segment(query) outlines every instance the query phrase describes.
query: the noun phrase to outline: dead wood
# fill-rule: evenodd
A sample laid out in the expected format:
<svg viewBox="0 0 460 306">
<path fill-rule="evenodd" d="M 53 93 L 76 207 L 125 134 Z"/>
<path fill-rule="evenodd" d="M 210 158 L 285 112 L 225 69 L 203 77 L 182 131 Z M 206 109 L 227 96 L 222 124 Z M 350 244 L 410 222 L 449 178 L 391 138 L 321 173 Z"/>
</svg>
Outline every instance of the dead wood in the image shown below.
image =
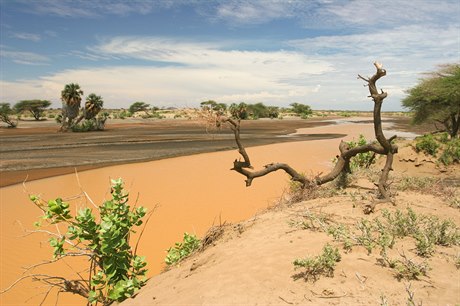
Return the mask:
<svg viewBox="0 0 460 306">
<path fill-rule="evenodd" d="M 223 116 L 217 113 L 215 122 L 218 127 L 225 123 L 229 124 L 234 134 L 235 141 L 238 147 L 238 151 L 242 158 L 234 160 L 232 170 L 238 172 L 246 177 L 245 183 L 247 187 L 251 186 L 253 180 L 279 170 L 282 170 L 290 176 L 292 181 L 299 182 L 303 188 L 314 185 L 321 185 L 331 181 L 338 177 L 343 172 L 350 172 L 350 159 L 358 154 L 369 152 L 386 156 L 386 162 L 377 185 L 379 194 L 381 199 L 390 200 L 390 196 L 387 182 L 389 173 L 392 169 L 393 155 L 397 153 L 398 149 L 392 142 L 396 137 L 395 135 L 388 139 L 384 136 L 382 128 L 381 109 L 383 101 L 387 96 L 386 92 L 377 90 L 376 82 L 382 77 L 386 75 L 386 71 L 380 63 L 375 62 L 376 73 L 371 77 L 367 78 L 358 75 L 358 79 L 364 80 L 369 89 L 370 94 L 368 97 L 372 98 L 374 105 L 373 113 L 374 131 L 377 142 L 356 147 L 350 148 L 347 143 L 342 141 L 339 146 L 340 155 L 337 155 L 337 162 L 332 170 L 328 173 L 324 175 L 319 175 L 313 179 L 309 179 L 287 164 L 283 163 L 273 163 L 266 165 L 261 170 L 254 170 L 251 164 L 250 158 L 241 141 L 240 130 L 241 120 Z"/>
</svg>

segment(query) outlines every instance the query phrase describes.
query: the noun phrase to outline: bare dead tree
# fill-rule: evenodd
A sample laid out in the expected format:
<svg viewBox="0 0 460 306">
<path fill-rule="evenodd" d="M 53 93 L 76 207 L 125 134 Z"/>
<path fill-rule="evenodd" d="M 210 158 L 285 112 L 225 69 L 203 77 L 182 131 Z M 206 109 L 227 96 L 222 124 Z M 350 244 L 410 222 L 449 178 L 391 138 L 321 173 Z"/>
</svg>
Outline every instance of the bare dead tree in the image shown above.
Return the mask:
<svg viewBox="0 0 460 306">
<path fill-rule="evenodd" d="M 386 75 L 386 71 L 380 63 L 375 62 L 376 72 L 372 77 L 368 78 L 358 75 L 358 78 L 364 80 L 367 84 L 370 93 L 369 97 L 374 101 L 373 118 L 375 135 L 377 142 L 351 148 L 346 142 L 342 141 L 339 146 L 340 155 L 337 156 L 337 162 L 331 172 L 324 175 L 319 175 L 313 179 L 309 179 L 287 164 L 283 163 L 273 163 L 266 165 L 261 170 L 254 170 L 249 157 L 241 141 L 240 132 L 240 120 L 218 115 L 217 113 L 215 121 L 216 127 L 224 123 L 228 123 L 232 131 L 242 159 L 236 159 L 233 163 L 233 170 L 245 176 L 246 186 L 251 186 L 253 180 L 279 170 L 283 170 L 290 176 L 292 181 L 299 182 L 303 188 L 316 185 L 322 185 L 333 180 L 343 172 L 349 172 L 350 159 L 360 153 L 371 152 L 386 156 L 386 162 L 377 185 L 380 197 L 385 201 L 390 201 L 387 182 L 389 173 L 392 169 L 393 155 L 397 153 L 398 149 L 392 142 L 396 137 L 395 135 L 388 139 L 383 135 L 381 116 L 381 109 L 383 101 L 387 96 L 386 92 L 377 90 L 376 82 L 382 77 Z M 373 205 L 369 210 L 373 210 Z"/>
</svg>

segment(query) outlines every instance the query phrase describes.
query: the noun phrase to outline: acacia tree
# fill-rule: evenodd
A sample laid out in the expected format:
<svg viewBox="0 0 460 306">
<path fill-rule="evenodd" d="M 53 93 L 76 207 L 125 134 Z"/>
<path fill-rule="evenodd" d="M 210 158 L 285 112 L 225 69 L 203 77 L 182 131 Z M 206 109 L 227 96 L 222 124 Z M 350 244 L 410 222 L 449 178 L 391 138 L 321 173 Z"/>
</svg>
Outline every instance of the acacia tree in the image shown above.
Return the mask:
<svg viewBox="0 0 460 306">
<path fill-rule="evenodd" d="M 42 116 L 45 109 L 51 105 L 51 102 L 47 100 L 41 100 L 35 99 L 33 100 L 23 100 L 15 104 L 14 108 L 18 114 L 25 111 L 29 111 L 37 122 Z"/>
<path fill-rule="evenodd" d="M 83 92 L 78 84 L 74 83 L 69 83 L 71 84 L 66 84 L 64 88 L 61 92 L 62 108 L 62 114 L 61 131 L 67 131 L 71 126 L 73 121 L 79 114 L 79 110 L 82 98 Z"/>
<path fill-rule="evenodd" d="M 450 64 L 441 66 L 439 70 L 435 72 L 429 73 L 427 77 L 421 80 L 419 84 L 407 91 L 408 95 L 402 102 L 403 106 L 414 112 L 413 123 L 418 124 L 429 121 L 433 121 L 442 124 L 452 138 L 458 137 L 460 125 L 460 64 Z"/>
<path fill-rule="evenodd" d="M 390 201 L 389 187 L 387 182 L 389 173 L 392 169 L 393 155 L 397 153 L 398 149 L 392 142 L 397 136 L 387 139 L 384 135 L 382 130 L 381 109 L 383 101 L 386 97 L 387 93 L 382 91 L 378 91 L 376 85 L 377 80 L 386 75 L 386 71 L 381 64 L 377 62 L 373 64 L 376 68 L 376 73 L 368 79 L 358 74 L 358 78 L 364 80 L 369 88 L 370 96 L 374 103 L 373 115 L 374 123 L 374 130 L 377 142 L 351 147 L 346 142 L 342 141 L 339 146 L 340 155 L 337 156 L 337 162 L 331 172 L 324 175 L 319 175 L 312 179 L 306 177 L 287 164 L 283 163 L 273 163 L 266 165 L 260 170 L 253 170 L 249 156 L 244 147 L 241 141 L 240 132 L 240 120 L 217 115 L 216 124 L 219 126 L 224 123 L 228 124 L 233 132 L 239 153 L 243 159 L 242 161 L 237 159 L 233 162 L 233 170 L 241 174 L 246 177 L 245 183 L 247 187 L 251 186 L 253 180 L 279 170 L 283 170 L 290 176 L 292 181 L 300 183 L 303 189 L 324 184 L 333 180 L 342 173 L 350 172 L 350 159 L 358 154 L 368 152 L 372 152 L 386 156 L 386 162 L 377 184 L 380 198 L 386 201 Z M 373 211 L 376 203 L 372 203 L 365 208 L 367 212 Z"/>
<path fill-rule="evenodd" d="M 150 108 L 150 105 L 144 102 L 135 102 L 129 107 L 129 111 L 132 115 L 133 114 L 136 112 L 144 111 L 147 115 Z"/>
<path fill-rule="evenodd" d="M 17 125 L 17 121 L 15 122 L 10 116 L 15 112 L 11 108 L 9 103 L 0 103 L 0 121 L 1 121 L 7 124 L 9 128 L 15 128 Z"/>
<path fill-rule="evenodd" d="M 313 112 L 309 105 L 302 104 L 300 103 L 294 103 L 290 104 L 291 107 L 293 112 L 305 119 L 313 114 Z"/>
</svg>

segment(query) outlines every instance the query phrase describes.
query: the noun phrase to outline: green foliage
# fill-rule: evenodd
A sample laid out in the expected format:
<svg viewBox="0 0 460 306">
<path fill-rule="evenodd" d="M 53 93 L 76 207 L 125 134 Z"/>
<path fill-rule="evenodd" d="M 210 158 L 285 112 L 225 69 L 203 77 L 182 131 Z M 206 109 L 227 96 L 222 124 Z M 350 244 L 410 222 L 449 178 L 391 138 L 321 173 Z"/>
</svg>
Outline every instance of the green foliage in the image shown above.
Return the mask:
<svg viewBox="0 0 460 306">
<path fill-rule="evenodd" d="M 430 135 L 432 134 L 427 134 L 416 139 L 415 150 L 418 152 L 422 152 L 428 155 L 436 157 L 441 150 L 441 154 L 439 156 L 438 161 L 445 165 L 449 165 L 453 163 L 457 163 L 460 162 L 460 138 L 455 138 L 449 139 L 446 133 L 443 133 L 436 136 Z"/>
<path fill-rule="evenodd" d="M 189 234 L 185 231 L 182 242 L 177 242 L 174 247 L 170 247 L 167 251 L 167 255 L 165 259 L 166 264 L 171 265 L 176 263 L 180 261 L 198 249 L 201 245 L 201 241 L 194 235 Z"/>
<path fill-rule="evenodd" d="M 313 114 L 313 112 L 309 105 L 307 105 L 299 103 L 294 103 L 290 104 L 292 111 L 298 115 L 303 119 L 305 119 L 309 117 Z"/>
<path fill-rule="evenodd" d="M 443 163 L 445 165 L 449 165 L 455 163 L 460 163 L 460 138 L 455 138 L 448 141 L 447 140 L 444 150 L 439 158 L 439 161 Z"/>
<path fill-rule="evenodd" d="M 216 103 L 218 102 L 211 100 L 207 100 L 209 101 L 204 101 L 200 103 L 201 108 L 204 110 L 211 110 L 216 112 L 221 115 L 225 114 L 225 113 L 227 109 L 227 105 L 224 103 Z"/>
<path fill-rule="evenodd" d="M 99 96 L 93 93 L 91 93 L 86 99 L 85 108 L 84 106 L 83 113 L 83 117 L 87 120 L 97 117 L 95 116 L 101 111 L 104 102 L 101 96 Z"/>
<path fill-rule="evenodd" d="M 413 122 L 417 124 L 432 120 L 443 124 L 451 137 L 458 137 L 460 118 L 460 91 L 457 89 L 460 88 L 460 65 L 456 64 L 448 64 L 440 67 L 438 71 L 431 73 L 417 85 L 408 91 L 408 96 L 402 102 L 403 106 L 411 110 L 414 113 Z"/>
<path fill-rule="evenodd" d="M 17 126 L 17 122 L 15 122 L 9 117 L 15 112 L 11 108 L 9 103 L 0 103 L 0 121 L 1 121 L 7 124 L 9 128 L 14 128 Z"/>
<path fill-rule="evenodd" d="M 430 268 L 428 264 L 425 260 L 419 263 L 418 263 L 412 259 L 407 258 L 407 257 L 404 253 L 400 254 L 400 259 L 393 259 L 389 258 L 386 252 L 382 252 L 382 258 L 380 261 L 383 265 L 393 269 L 396 273 L 395 275 L 398 280 L 404 279 L 409 280 L 419 280 L 420 276 L 426 276 Z"/>
<path fill-rule="evenodd" d="M 238 104 L 234 103 L 230 105 L 228 109 L 230 113 L 233 118 L 242 119 L 251 119 L 256 120 L 260 118 L 269 118 L 273 119 L 279 117 L 279 108 L 274 106 L 267 106 L 260 102 L 255 104 L 247 104 L 242 102 Z"/>
<path fill-rule="evenodd" d="M 77 124 L 75 124 L 71 126 L 71 130 L 74 132 L 80 132 L 97 131 L 101 131 L 105 129 L 105 123 L 109 116 L 109 113 L 105 112 L 95 118 L 87 119 L 86 119 Z"/>
<path fill-rule="evenodd" d="M 247 119 L 249 115 L 247 109 L 247 104 L 243 102 L 239 103 L 240 104 L 233 103 L 230 105 L 228 110 L 233 118 L 242 119 L 242 120 Z"/>
<path fill-rule="evenodd" d="M 43 219 L 52 224 L 63 224 L 67 226 L 67 230 L 64 234 L 59 233 L 49 239 L 49 243 L 53 249 L 54 258 L 61 259 L 67 256 L 88 256 L 90 265 L 87 285 L 90 290 L 88 298 L 89 303 L 101 303 L 106 306 L 114 301 L 122 301 L 128 297 L 132 296 L 145 284 L 146 268 L 145 258 L 134 254 L 129 242 L 130 235 L 135 232 L 134 228 L 143 224 L 142 218 L 146 215 L 146 209 L 142 207 L 132 208 L 128 203 L 129 195 L 124 189 L 122 179 L 112 180 L 111 194 L 112 198 L 98 207 L 98 214 L 96 214 L 88 207 L 82 208 L 73 217 L 68 203 L 59 198 L 48 201 L 47 205 L 43 204 L 38 196 L 30 196 L 31 200 L 44 211 Z M 40 226 L 41 221 L 35 225 Z"/>
<path fill-rule="evenodd" d="M 295 259 L 293 263 L 295 269 L 301 268 L 305 270 L 296 275 L 295 278 L 304 277 L 307 281 L 311 276 L 316 281 L 319 275 L 324 275 L 332 278 L 336 262 L 341 261 L 341 256 L 337 248 L 335 248 L 328 244 L 326 246 L 324 246 L 321 254 L 317 256 L 303 259 Z"/>
<path fill-rule="evenodd" d="M 406 212 L 397 210 L 393 213 L 387 210 L 383 210 L 381 218 L 375 218 L 371 220 L 365 219 L 358 220 L 353 228 L 343 224 L 333 224 L 330 219 L 326 220 L 323 214 L 317 215 L 310 213 L 304 213 L 302 222 L 294 222 L 292 223 L 305 229 L 316 230 L 320 229 L 333 237 L 335 241 L 342 242 L 345 250 L 349 252 L 356 246 L 363 246 L 370 255 L 374 250 L 379 247 L 381 257 L 380 262 L 396 271 L 398 278 L 415 279 L 422 275 L 425 275 L 429 268 L 425 261 L 419 264 L 414 261 L 409 259 L 403 254 L 401 255 L 402 259 L 390 259 L 387 254 L 387 250 L 393 248 L 397 240 L 409 237 L 415 240 L 415 252 L 418 256 L 425 257 L 433 256 L 436 250 L 436 245 L 447 246 L 460 245 L 460 229 L 450 220 L 440 220 L 439 217 L 420 214 L 416 214 L 412 209 L 408 208 Z"/>
<path fill-rule="evenodd" d="M 438 150 L 440 146 L 434 137 L 430 134 L 427 134 L 423 136 L 418 138 L 417 137 L 415 148 L 417 152 L 422 152 L 428 155 L 435 156 L 436 156 Z"/>
<path fill-rule="evenodd" d="M 359 153 L 355 156 L 351 158 L 350 162 L 350 166 L 351 170 L 355 170 L 357 169 L 369 167 L 374 161 L 374 153 L 372 152 L 366 152 L 364 153 Z M 364 135 L 360 134 L 358 139 L 357 141 L 353 140 L 352 140 L 348 142 L 347 143 L 350 148 L 353 148 L 361 146 L 366 145 L 368 142 L 364 136 Z"/>
<path fill-rule="evenodd" d="M 437 183 L 437 179 L 432 177 L 419 177 L 406 176 L 402 177 L 398 184 L 398 189 L 402 191 L 411 190 L 419 191 L 421 190 L 425 190 L 429 187 L 435 185 L 433 184 Z"/>
<path fill-rule="evenodd" d="M 147 113 L 150 107 L 150 105 L 144 102 L 134 102 L 134 103 L 130 105 L 129 109 L 128 109 L 131 114 L 135 114 L 133 113 L 138 112 L 142 111 Z"/>
<path fill-rule="evenodd" d="M 24 100 L 19 102 L 14 105 L 14 108 L 17 113 L 21 113 L 25 111 L 26 111 L 30 112 L 35 119 L 36 120 L 40 120 L 40 119 L 43 115 L 45 109 L 51 105 L 51 102 L 47 100 L 40 100 L 37 99 L 33 100 Z"/>
<path fill-rule="evenodd" d="M 113 117 L 116 119 L 122 119 L 122 120 L 132 116 L 132 113 L 126 110 L 122 109 L 121 111 L 113 114 Z"/>
</svg>

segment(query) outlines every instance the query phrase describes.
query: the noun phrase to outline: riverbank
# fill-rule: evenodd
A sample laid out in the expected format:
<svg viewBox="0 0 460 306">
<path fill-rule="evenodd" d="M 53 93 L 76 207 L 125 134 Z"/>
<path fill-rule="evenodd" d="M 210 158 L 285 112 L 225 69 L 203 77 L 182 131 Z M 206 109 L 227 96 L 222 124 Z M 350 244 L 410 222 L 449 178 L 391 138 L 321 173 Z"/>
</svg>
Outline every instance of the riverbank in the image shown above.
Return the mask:
<svg viewBox="0 0 460 306">
<path fill-rule="evenodd" d="M 24 186 L 16 184 L 0 189 L 1 201 L 1 271 L 1 287 L 5 288 L 22 274 L 21 267 L 49 259 L 51 254 L 46 235 L 35 235 L 19 238 L 24 235 L 23 227 L 30 229 L 40 215 L 40 211 L 29 202 L 27 194 L 40 194 L 44 200 L 59 197 L 72 200 L 72 209 L 90 204 L 82 194 L 82 190 L 86 192 L 96 204 L 107 198 L 109 190 L 109 179 L 123 177 L 133 200 L 149 209 L 155 211 L 145 231 L 137 253 L 147 256 L 149 264 L 149 275 L 156 275 L 162 268 L 166 249 L 181 239 L 183 232 L 190 232 L 202 236 L 211 225 L 217 224 L 218 220 L 234 223 L 248 218 L 272 205 L 283 193 L 289 180 L 283 173 L 277 173 L 255 182 L 251 188 L 246 188 L 243 178 L 235 172 L 229 171 L 234 159 L 239 157 L 235 150 L 230 151 L 199 154 L 154 161 L 105 167 L 72 174 L 31 181 Z M 373 125 L 368 123 L 350 123 L 310 128 L 302 132 L 320 140 L 289 142 L 247 148 L 255 167 L 259 168 L 268 163 L 281 161 L 288 163 L 299 170 L 313 175 L 330 169 L 332 157 L 336 155 L 341 137 L 332 139 L 321 139 L 321 135 L 342 134 L 347 141 L 363 133 L 368 139 L 373 138 Z M 32 283 L 26 282 L 6 294 L 0 296 L 2 305 L 22 304 L 28 298 L 40 292 Z M 84 301 L 73 296 L 63 296 L 59 300 L 67 305 L 82 305 Z M 71 276 L 75 271 L 63 264 L 58 270 Z M 33 305 L 39 303 L 41 296 L 29 300 L 28 304 Z M 48 265 L 36 270 L 50 273 Z M 54 304 L 54 300 L 50 300 L 49 304 Z"/>
</svg>

